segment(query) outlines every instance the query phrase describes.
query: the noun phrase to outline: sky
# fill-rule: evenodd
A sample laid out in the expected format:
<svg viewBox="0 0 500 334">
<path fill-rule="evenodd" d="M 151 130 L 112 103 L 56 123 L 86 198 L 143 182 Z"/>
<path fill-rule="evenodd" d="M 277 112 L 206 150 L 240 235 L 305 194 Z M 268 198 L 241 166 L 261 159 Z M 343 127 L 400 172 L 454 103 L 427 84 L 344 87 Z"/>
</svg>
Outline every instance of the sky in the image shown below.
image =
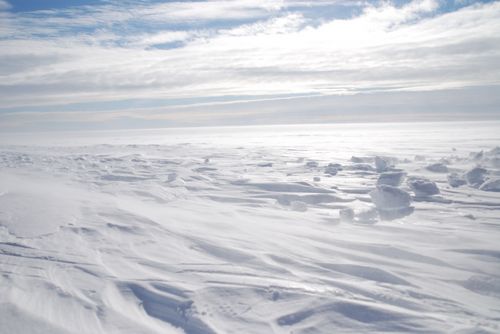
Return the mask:
<svg viewBox="0 0 500 334">
<path fill-rule="evenodd" d="M 106 0 L 0 0 L 0 131 L 37 131 L 185 126 L 418 120 L 481 119 L 497 119 L 500 114 L 500 1 L 437 0 L 351 1 L 327 0 L 216 0 L 212 1 Z"/>
</svg>

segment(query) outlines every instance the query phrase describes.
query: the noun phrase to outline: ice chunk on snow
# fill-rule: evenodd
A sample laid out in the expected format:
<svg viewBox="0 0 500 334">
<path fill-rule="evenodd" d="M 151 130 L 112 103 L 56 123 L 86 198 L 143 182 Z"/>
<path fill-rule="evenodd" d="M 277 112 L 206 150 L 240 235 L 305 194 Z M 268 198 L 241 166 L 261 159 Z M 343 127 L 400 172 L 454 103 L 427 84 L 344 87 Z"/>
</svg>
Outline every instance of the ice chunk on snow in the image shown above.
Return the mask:
<svg viewBox="0 0 500 334">
<path fill-rule="evenodd" d="M 307 167 L 314 168 L 318 167 L 319 163 L 318 165 L 318 162 L 314 161 L 308 161 L 306 164 Z"/>
<path fill-rule="evenodd" d="M 407 182 L 409 187 L 410 187 L 417 197 L 421 197 L 430 196 L 437 194 L 440 192 L 438 187 L 437 187 L 436 183 L 425 178 L 414 177 L 410 177 Z"/>
<path fill-rule="evenodd" d="M 369 193 L 370 196 L 377 209 L 384 210 L 395 210 L 409 207 L 411 202 L 410 195 L 405 191 L 395 187 L 387 185 L 378 185 L 374 190 Z"/>
<path fill-rule="evenodd" d="M 313 179 L 314 182 L 320 182 L 321 180 L 321 178 L 317 176 L 316 175 Z"/>
<path fill-rule="evenodd" d="M 326 167 L 324 173 L 330 175 L 334 176 L 335 175 L 338 173 L 338 170 L 334 168 L 330 167 Z"/>
<path fill-rule="evenodd" d="M 500 179 L 492 179 L 494 180 L 489 180 L 485 182 L 481 185 L 479 189 L 485 191 L 500 192 Z"/>
<path fill-rule="evenodd" d="M 440 173 L 444 173 L 448 172 L 448 168 L 445 164 L 441 163 L 435 163 L 426 167 L 426 169 L 432 172 Z"/>
<path fill-rule="evenodd" d="M 402 172 L 386 172 L 381 174 L 380 175 L 377 181 L 378 186 L 379 185 L 387 185 L 396 187 L 400 185 L 406 173 Z"/>
<path fill-rule="evenodd" d="M 390 166 L 390 164 L 389 159 L 378 156 L 376 156 L 375 159 L 375 163 L 376 171 L 378 172 L 382 172 L 387 171 L 387 170 Z"/>
<path fill-rule="evenodd" d="M 334 168 L 340 171 L 342 170 L 342 165 L 338 163 L 330 163 L 329 162 L 328 167 Z"/>
<path fill-rule="evenodd" d="M 341 170 L 342 169 L 339 164 L 330 164 L 325 168 L 324 173 L 327 174 L 332 175 L 332 176 L 337 174 L 339 170 Z"/>
<path fill-rule="evenodd" d="M 452 173 L 447 176 L 448 183 L 453 187 L 459 187 L 466 184 L 467 182 L 460 176 L 456 173 Z"/>
<path fill-rule="evenodd" d="M 487 170 L 481 167 L 476 167 L 472 169 L 465 173 L 465 178 L 469 184 L 475 187 L 477 187 L 484 183 L 487 172 Z"/>
<path fill-rule="evenodd" d="M 410 214 L 413 212 L 413 207 L 410 206 L 411 202 L 411 196 L 405 191 L 395 187 L 387 185 L 378 185 L 377 188 L 370 192 L 369 194 L 378 211 L 381 219 L 390 220 L 401 218 Z"/>
</svg>

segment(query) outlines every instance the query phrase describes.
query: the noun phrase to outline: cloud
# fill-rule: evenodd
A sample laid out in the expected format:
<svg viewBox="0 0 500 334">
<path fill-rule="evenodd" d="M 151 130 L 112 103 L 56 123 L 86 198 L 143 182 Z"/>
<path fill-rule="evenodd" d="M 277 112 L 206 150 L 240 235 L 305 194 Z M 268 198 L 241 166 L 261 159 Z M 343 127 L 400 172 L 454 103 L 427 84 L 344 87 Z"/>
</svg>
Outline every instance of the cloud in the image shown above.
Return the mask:
<svg viewBox="0 0 500 334">
<path fill-rule="evenodd" d="M 8 2 L 4 0 L 0 0 L 0 11 L 5 10 L 7 10 L 11 8 L 10 2 L 9 4 Z"/>
<path fill-rule="evenodd" d="M 338 1 L 261 1 L 228 1 L 149 3 L 137 2 L 132 8 L 127 2 L 120 7 L 112 2 L 102 6 L 40 11 L 20 14 L 6 13 L 1 15 L 0 65 L 0 108 L 64 104 L 132 99 L 194 98 L 216 96 L 235 96 L 293 94 L 348 95 L 363 93 L 402 91 L 430 91 L 500 84 L 500 2 L 470 5 L 449 13 L 439 12 L 440 1 L 415 0 L 398 7 L 391 2 L 376 3 L 352 2 L 355 8 L 350 15 L 339 17 L 322 16 L 323 7 L 312 15 L 303 9 L 324 6 L 342 10 Z"/>
<path fill-rule="evenodd" d="M 72 111 L 0 113 L 0 128 L 3 132 L 14 131 L 21 129 L 33 131 L 79 129 L 139 128 L 145 127 L 154 128 L 172 126 L 180 127 L 189 126 L 246 125 L 294 123 L 356 122 L 377 122 L 462 120 L 498 120 L 498 106 L 500 102 L 500 86 L 495 87 L 478 87 L 453 90 L 442 90 L 419 92 L 387 92 L 355 95 L 309 96 L 287 97 L 225 102 L 219 101 L 149 108 L 130 108 L 111 111 L 107 110 L 78 110 Z"/>
<path fill-rule="evenodd" d="M 131 39 L 128 42 L 130 46 L 144 47 L 164 44 L 167 43 L 179 42 L 186 41 L 192 38 L 196 38 L 196 35 L 188 31 L 163 31 L 158 33 L 135 36 Z"/>
<path fill-rule="evenodd" d="M 379 25 L 383 27 L 389 27 L 395 24 L 399 24 L 418 18 L 423 14 L 430 13 L 436 10 L 439 6 L 439 2 L 436 0 L 417 0 L 411 2 L 408 4 L 398 8 L 388 2 L 383 2 L 381 6 L 377 6 L 371 5 L 364 9 L 364 18 L 372 24 Z"/>
</svg>

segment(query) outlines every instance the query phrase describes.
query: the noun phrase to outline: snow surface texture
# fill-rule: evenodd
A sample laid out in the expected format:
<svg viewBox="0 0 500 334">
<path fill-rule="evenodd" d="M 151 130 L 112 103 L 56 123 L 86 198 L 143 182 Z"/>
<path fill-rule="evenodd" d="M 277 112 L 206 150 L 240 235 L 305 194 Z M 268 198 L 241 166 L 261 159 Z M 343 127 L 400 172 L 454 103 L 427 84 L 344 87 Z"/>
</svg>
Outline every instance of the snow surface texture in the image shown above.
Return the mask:
<svg viewBox="0 0 500 334">
<path fill-rule="evenodd" d="M 500 333 L 500 195 L 499 191 L 500 123 L 463 124 L 363 125 L 264 127 L 93 133 L 52 138 L 48 135 L 35 138 L 1 136 L 0 163 L 0 333 L 341 333 L 345 332 Z M 439 163 L 439 171 L 427 168 Z"/>
</svg>

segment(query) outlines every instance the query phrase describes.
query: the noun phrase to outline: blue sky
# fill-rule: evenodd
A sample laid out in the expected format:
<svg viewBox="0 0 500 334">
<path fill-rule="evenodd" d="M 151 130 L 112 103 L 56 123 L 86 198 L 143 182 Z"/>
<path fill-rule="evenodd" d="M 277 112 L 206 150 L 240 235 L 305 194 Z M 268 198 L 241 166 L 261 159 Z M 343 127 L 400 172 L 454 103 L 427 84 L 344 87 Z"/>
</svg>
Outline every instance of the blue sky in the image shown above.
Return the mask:
<svg viewBox="0 0 500 334">
<path fill-rule="evenodd" d="M 139 127 L 373 120 L 424 118 L 455 118 L 494 118 L 499 110 L 500 54 L 500 1 L 439 0 L 351 1 L 327 0 L 257 0 L 177 1 L 49 0 L 44 1 L 0 0 L 0 130 L 9 131 L 25 130 Z"/>
</svg>

